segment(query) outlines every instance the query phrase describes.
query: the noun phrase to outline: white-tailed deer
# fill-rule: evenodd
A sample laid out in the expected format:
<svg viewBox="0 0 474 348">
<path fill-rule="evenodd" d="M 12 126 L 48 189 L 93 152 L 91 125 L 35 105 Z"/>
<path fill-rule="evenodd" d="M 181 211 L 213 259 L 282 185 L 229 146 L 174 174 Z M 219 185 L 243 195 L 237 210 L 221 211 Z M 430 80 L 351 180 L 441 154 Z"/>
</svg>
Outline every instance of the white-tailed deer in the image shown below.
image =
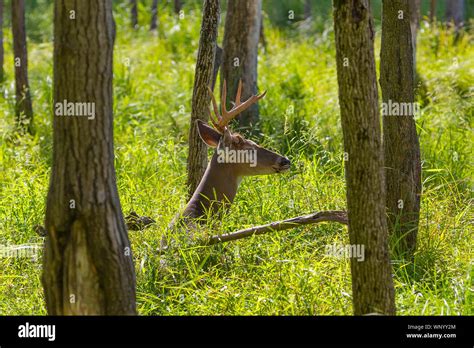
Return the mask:
<svg viewBox="0 0 474 348">
<path fill-rule="evenodd" d="M 209 92 L 211 96 L 214 111 L 214 115 L 211 119 L 214 129 L 198 119 L 197 124 L 199 134 L 203 141 L 209 146 L 216 149 L 200 182 L 181 216 L 186 219 L 193 218 L 198 218 L 206 214 L 214 214 L 221 208 L 232 203 L 242 178 L 248 176 L 278 173 L 288 170 L 291 162 L 285 157 L 262 147 L 238 134 L 233 134 L 228 127 L 230 121 L 257 101 L 265 96 L 266 92 L 259 95 L 253 95 L 244 102 L 240 101 L 242 84 L 240 80 L 233 108 L 228 111 L 225 106 L 226 96 L 226 84 L 224 80 L 221 102 L 221 114 L 219 112 L 216 100 L 210 88 Z"/>
<path fill-rule="evenodd" d="M 219 113 L 217 102 L 210 88 L 209 90 L 215 115 L 211 119 L 214 129 L 198 119 L 197 126 L 201 138 L 209 146 L 216 149 L 198 186 L 182 213 L 176 216 L 170 227 L 178 222 L 188 226 L 193 224 L 205 216 L 213 216 L 221 209 L 227 207 L 233 202 L 239 185 L 243 177 L 248 176 L 280 173 L 288 170 L 290 166 L 290 160 L 283 156 L 262 147 L 238 134 L 232 133 L 228 127 L 230 121 L 249 107 L 265 96 L 266 92 L 259 95 L 253 95 L 245 101 L 241 101 L 242 82 L 240 80 L 233 108 L 226 111 L 225 103 L 227 90 L 224 80 L 221 102 L 221 113 Z M 126 219 L 129 229 L 139 229 L 153 222 L 153 220 L 133 214 Z"/>
</svg>

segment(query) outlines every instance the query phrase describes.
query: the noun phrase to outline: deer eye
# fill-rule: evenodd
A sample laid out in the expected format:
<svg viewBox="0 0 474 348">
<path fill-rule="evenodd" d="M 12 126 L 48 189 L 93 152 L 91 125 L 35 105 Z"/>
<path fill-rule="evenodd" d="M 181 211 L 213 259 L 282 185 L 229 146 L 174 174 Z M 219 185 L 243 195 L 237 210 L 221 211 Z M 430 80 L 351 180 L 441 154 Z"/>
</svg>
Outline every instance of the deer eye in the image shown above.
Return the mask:
<svg viewBox="0 0 474 348">
<path fill-rule="evenodd" d="M 237 144 L 238 145 L 242 145 L 244 143 L 244 139 L 240 136 L 236 136 Z"/>
</svg>

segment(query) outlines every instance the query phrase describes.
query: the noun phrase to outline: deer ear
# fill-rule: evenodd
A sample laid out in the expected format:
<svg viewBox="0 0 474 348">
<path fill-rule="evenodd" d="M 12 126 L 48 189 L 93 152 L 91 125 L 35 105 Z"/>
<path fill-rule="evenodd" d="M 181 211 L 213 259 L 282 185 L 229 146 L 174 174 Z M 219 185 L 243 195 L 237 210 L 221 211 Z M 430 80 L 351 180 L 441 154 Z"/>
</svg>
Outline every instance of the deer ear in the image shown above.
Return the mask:
<svg viewBox="0 0 474 348">
<path fill-rule="evenodd" d="M 198 119 L 196 122 L 197 123 L 198 131 L 199 134 L 204 143 L 205 143 L 209 146 L 214 148 L 217 147 L 221 137 L 221 134 L 214 129 L 209 126 L 202 121 Z"/>
</svg>

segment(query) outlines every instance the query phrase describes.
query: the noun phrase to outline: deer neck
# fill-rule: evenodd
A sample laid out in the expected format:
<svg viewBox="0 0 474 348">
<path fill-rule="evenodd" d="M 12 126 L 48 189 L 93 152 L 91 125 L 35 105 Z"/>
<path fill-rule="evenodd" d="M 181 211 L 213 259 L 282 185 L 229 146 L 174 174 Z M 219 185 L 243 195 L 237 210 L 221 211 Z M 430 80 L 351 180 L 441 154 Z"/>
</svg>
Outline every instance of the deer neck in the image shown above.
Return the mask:
<svg viewBox="0 0 474 348">
<path fill-rule="evenodd" d="M 213 216 L 220 208 L 229 206 L 234 200 L 241 178 L 236 175 L 231 164 L 219 163 L 217 159 L 217 155 L 215 152 L 205 172 L 201 181 L 189 202 L 183 214 L 185 216 L 196 218 L 204 215 L 210 212 Z"/>
</svg>

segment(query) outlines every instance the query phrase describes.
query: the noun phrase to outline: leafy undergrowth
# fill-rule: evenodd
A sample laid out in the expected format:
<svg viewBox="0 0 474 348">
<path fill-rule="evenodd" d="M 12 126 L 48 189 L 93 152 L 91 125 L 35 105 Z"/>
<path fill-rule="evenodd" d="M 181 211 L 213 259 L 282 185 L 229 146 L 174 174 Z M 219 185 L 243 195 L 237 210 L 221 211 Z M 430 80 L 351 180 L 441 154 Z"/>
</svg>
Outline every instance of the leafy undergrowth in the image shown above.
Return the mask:
<svg viewBox="0 0 474 348">
<path fill-rule="evenodd" d="M 352 310 L 349 260 L 325 255 L 326 244 L 349 244 L 347 229 L 337 224 L 320 224 L 209 247 L 185 244 L 160 256 L 156 250 L 168 224 L 185 203 L 186 145 L 195 60 L 200 24 L 200 13 L 189 8 L 185 19 L 179 20 L 165 10 L 160 11 L 160 30 L 154 36 L 143 27 L 132 33 L 125 24 L 129 17 L 124 8 L 118 7 L 114 74 L 115 145 L 117 182 L 124 213 L 133 210 L 156 219 L 159 224 L 145 231 L 130 233 L 136 268 L 138 310 L 141 315 L 350 315 Z M 418 248 L 414 266 L 393 260 L 398 314 L 405 315 L 474 314 L 472 304 L 472 215 L 470 195 L 472 173 L 473 59 L 474 53 L 473 36 L 466 33 L 454 44 L 453 34 L 440 27 L 422 26 L 418 48 L 418 68 L 423 86 L 420 93 L 423 111 L 417 120 L 423 156 L 423 193 Z M 302 32 L 298 26 L 286 32 L 266 26 L 268 48 L 259 56 L 259 87 L 268 90 L 268 96 L 260 102 L 262 125 L 256 140 L 288 156 L 293 162 L 291 172 L 281 175 L 245 178 L 230 212 L 220 221 L 211 223 L 203 233 L 211 234 L 238 229 L 320 210 L 345 208 L 345 196 L 341 131 L 339 118 L 333 33 L 329 26 L 322 32 Z M 13 70 L 7 63 L 7 78 L 0 101 L 0 244 L 43 243 L 32 227 L 43 222 L 51 161 L 52 43 L 31 43 L 29 47 L 31 88 L 34 100 L 36 136 L 20 138 L 13 133 Z M 0 314 L 46 314 L 41 283 L 41 257 L 31 258 L 0 258 Z M 6 62 L 12 61 L 10 33 L 6 32 Z M 377 32 L 376 49 L 378 53 L 380 36 Z"/>
</svg>

